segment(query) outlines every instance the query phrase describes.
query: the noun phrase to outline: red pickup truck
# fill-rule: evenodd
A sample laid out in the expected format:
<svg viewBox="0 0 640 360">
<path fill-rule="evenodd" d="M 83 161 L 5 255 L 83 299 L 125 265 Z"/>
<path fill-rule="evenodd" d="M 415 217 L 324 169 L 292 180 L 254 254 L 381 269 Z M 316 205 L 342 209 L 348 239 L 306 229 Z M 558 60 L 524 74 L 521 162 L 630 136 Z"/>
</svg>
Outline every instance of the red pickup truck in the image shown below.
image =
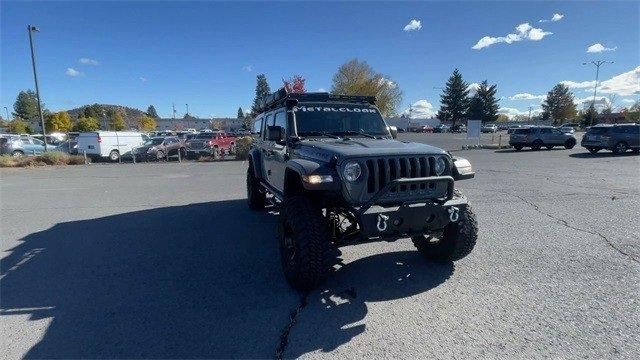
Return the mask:
<svg viewBox="0 0 640 360">
<path fill-rule="evenodd" d="M 217 131 L 213 132 L 203 132 L 196 135 L 195 138 L 190 139 L 185 142 L 185 146 L 188 158 L 194 158 L 203 155 L 209 155 L 207 156 L 230 154 L 234 152 L 235 148 L 235 138 L 223 132 Z"/>
</svg>

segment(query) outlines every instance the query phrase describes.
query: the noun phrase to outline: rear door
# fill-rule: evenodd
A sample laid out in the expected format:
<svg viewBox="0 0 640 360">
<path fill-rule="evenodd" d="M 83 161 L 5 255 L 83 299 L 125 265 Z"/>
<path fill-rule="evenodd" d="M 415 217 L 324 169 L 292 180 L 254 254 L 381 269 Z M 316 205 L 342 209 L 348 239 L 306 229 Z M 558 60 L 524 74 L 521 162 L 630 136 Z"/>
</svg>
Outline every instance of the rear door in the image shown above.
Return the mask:
<svg viewBox="0 0 640 360">
<path fill-rule="evenodd" d="M 263 178 L 271 185 L 275 187 L 275 184 L 273 183 L 272 170 L 272 164 L 274 160 L 274 142 L 268 140 L 268 127 L 273 126 L 274 118 L 274 113 L 266 114 L 264 118 L 263 136 L 260 148 L 262 154 L 264 171 Z"/>
<path fill-rule="evenodd" d="M 635 148 L 640 147 L 640 125 L 632 125 L 634 126 L 630 126 L 630 136 L 629 146 Z"/>
<path fill-rule="evenodd" d="M 271 166 L 272 177 L 275 188 L 283 192 L 284 182 L 284 178 L 286 166 L 286 161 L 288 160 L 287 149 L 285 143 L 285 139 L 287 138 L 288 130 L 287 112 L 283 109 L 276 112 L 274 118 L 274 125 L 279 126 L 283 129 L 282 138 L 283 139 L 281 143 L 273 142 L 273 148 L 272 146 L 273 156 L 273 160 Z"/>
<path fill-rule="evenodd" d="M 554 145 L 563 145 L 565 140 L 565 136 L 563 132 L 557 129 L 549 129 L 551 130 L 550 139 L 550 143 Z"/>
</svg>

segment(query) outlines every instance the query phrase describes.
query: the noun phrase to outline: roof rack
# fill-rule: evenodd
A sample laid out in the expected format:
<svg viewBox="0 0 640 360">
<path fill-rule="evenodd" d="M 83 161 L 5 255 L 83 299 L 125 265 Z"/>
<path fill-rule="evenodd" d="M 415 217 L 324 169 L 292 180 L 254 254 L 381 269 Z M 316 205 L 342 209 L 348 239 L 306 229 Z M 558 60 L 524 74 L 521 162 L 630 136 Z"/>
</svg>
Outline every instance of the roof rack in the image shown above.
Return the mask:
<svg viewBox="0 0 640 360">
<path fill-rule="evenodd" d="M 299 93 L 287 93 L 286 88 L 281 88 L 281 89 L 262 98 L 259 102 L 259 113 L 260 113 L 274 109 L 284 105 L 291 107 L 295 106 L 299 102 L 340 102 L 360 104 L 375 104 L 375 96 L 345 95 L 338 95 L 325 92 Z"/>
</svg>

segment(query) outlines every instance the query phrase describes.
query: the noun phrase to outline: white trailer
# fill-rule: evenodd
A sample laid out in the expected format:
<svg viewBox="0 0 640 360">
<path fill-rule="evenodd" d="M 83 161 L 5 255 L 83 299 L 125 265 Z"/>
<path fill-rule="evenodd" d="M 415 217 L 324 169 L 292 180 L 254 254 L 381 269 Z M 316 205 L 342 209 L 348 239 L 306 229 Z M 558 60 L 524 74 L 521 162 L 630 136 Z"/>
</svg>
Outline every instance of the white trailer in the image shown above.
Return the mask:
<svg viewBox="0 0 640 360">
<path fill-rule="evenodd" d="M 112 161 L 118 161 L 120 157 L 130 155 L 133 149 L 142 145 L 145 140 L 145 136 L 141 132 L 119 131 L 96 131 L 92 132 L 83 132 L 78 135 L 78 153 L 82 154 L 86 152 L 87 156 L 94 158 L 107 158 Z"/>
</svg>

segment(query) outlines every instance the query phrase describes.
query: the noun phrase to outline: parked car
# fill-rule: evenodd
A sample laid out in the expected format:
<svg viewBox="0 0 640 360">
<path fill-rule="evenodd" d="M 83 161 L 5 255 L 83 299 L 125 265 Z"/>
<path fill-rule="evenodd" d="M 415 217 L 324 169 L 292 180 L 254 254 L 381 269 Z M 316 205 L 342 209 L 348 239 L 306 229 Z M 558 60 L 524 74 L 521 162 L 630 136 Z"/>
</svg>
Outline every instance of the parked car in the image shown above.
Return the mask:
<svg viewBox="0 0 640 360">
<path fill-rule="evenodd" d="M 560 128 L 571 128 L 575 131 L 581 128 L 579 123 L 565 123 L 561 125 Z"/>
<path fill-rule="evenodd" d="M 78 153 L 78 144 L 77 139 L 70 139 L 63 142 L 56 146 L 56 151 L 60 151 L 71 155 L 77 155 Z"/>
<path fill-rule="evenodd" d="M 144 142 L 141 146 L 134 149 L 135 154 L 137 159 L 144 160 L 161 160 L 166 159 L 171 156 L 175 156 L 179 154 L 184 158 L 186 155 L 186 150 L 183 142 L 177 137 L 154 137 Z"/>
<path fill-rule="evenodd" d="M 498 131 L 498 127 L 494 124 L 486 124 L 482 126 L 481 131 L 483 133 L 494 133 Z"/>
<path fill-rule="evenodd" d="M 17 157 L 27 155 L 35 155 L 42 154 L 45 150 L 45 145 L 43 141 L 29 136 L 21 136 L 16 135 L 0 138 L 0 154 L 5 154 L 15 156 Z M 52 150 L 55 147 L 51 146 L 48 150 Z"/>
<path fill-rule="evenodd" d="M 563 125 L 559 127 L 558 126 L 558 131 L 559 130 L 564 133 L 572 134 L 576 131 L 575 130 L 573 126 Z"/>
<path fill-rule="evenodd" d="M 55 147 L 61 144 L 64 140 L 61 140 L 59 136 L 47 135 L 46 134 L 46 141 L 48 145 L 51 145 Z M 34 134 L 36 135 L 31 135 L 32 138 L 37 139 L 41 141 L 45 138 L 42 134 Z"/>
<path fill-rule="evenodd" d="M 186 141 L 185 145 L 187 158 L 194 158 L 203 155 L 213 156 L 214 155 L 219 155 L 223 153 L 233 153 L 235 150 L 235 138 L 223 132 L 218 131 L 212 132 L 202 132 L 197 134 L 195 138 Z"/>
<path fill-rule="evenodd" d="M 465 133 L 467 130 L 466 125 L 462 124 L 458 124 L 451 128 L 451 132 L 456 133 Z"/>
<path fill-rule="evenodd" d="M 446 133 L 450 131 L 450 127 L 449 126 L 444 124 L 439 124 L 441 125 L 436 126 L 433 131 L 435 133 Z"/>
<path fill-rule="evenodd" d="M 567 150 L 572 148 L 576 145 L 576 140 L 574 136 L 570 134 L 563 133 L 559 130 L 548 126 L 531 126 L 533 127 L 522 128 L 514 130 L 510 137 L 509 144 L 519 151 L 524 147 L 529 147 L 533 150 L 538 150 L 543 146 L 549 149 L 551 149 L 556 146 L 564 146 Z"/>
<path fill-rule="evenodd" d="M 502 124 L 498 125 L 498 130 L 500 131 L 504 131 L 509 129 L 509 125 L 505 124 Z"/>
<path fill-rule="evenodd" d="M 108 159 L 111 161 L 118 161 L 121 157 L 131 155 L 131 151 L 135 148 L 141 146 L 145 141 L 145 137 L 140 132 L 118 131 L 97 131 L 93 132 L 83 132 L 78 135 L 78 152 L 82 155 L 85 151 L 87 155 L 93 159 Z"/>
<path fill-rule="evenodd" d="M 422 128 L 422 132 L 425 133 L 433 133 L 434 129 L 431 125 L 424 125 Z"/>
<path fill-rule="evenodd" d="M 521 125 L 513 125 L 508 127 L 507 132 L 508 134 L 512 134 L 515 130 L 523 128 L 523 126 Z"/>
<path fill-rule="evenodd" d="M 621 154 L 626 152 L 630 149 L 635 153 L 640 153 L 640 124 L 617 124 L 613 125 L 598 125 L 590 127 L 581 140 L 581 146 L 585 148 L 592 153 L 596 153 L 600 150 L 605 149 L 612 151 L 617 154 Z"/>
</svg>

